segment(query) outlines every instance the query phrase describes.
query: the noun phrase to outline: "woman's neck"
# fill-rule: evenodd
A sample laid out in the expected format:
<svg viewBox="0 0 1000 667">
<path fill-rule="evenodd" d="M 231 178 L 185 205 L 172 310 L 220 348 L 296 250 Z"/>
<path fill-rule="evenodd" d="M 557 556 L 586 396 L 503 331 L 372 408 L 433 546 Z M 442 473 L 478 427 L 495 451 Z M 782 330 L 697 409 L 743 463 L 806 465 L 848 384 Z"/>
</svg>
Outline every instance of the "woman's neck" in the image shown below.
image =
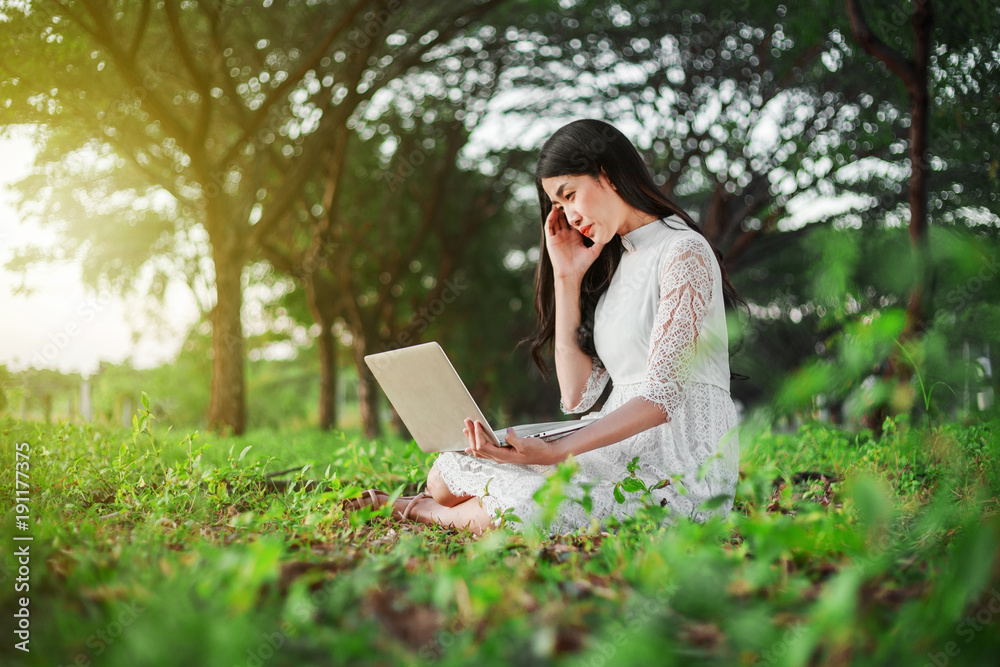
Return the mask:
<svg viewBox="0 0 1000 667">
<path fill-rule="evenodd" d="M 637 209 L 632 209 L 626 216 L 626 218 L 619 227 L 618 234 L 623 236 L 649 223 L 659 220 L 655 215 L 641 211 Z"/>
</svg>

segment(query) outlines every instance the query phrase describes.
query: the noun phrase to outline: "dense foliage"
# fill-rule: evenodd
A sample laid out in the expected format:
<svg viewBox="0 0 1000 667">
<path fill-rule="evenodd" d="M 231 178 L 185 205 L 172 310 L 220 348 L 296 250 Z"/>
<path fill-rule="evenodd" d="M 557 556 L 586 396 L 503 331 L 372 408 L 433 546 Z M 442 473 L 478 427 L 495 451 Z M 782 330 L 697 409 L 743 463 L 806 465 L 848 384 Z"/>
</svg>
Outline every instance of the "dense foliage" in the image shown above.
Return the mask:
<svg viewBox="0 0 1000 667">
<path fill-rule="evenodd" d="M 0 0 L 0 42 L 9 52 L 0 86 L 0 137 L 30 126 L 39 151 L 31 172 L 17 185 L 21 212 L 58 233 L 55 246 L 19 248 L 6 267 L 27 275 L 43 261 L 79 258 L 88 285 L 146 290 L 148 310 L 160 308 L 169 280 L 186 281 L 204 313 L 172 363 L 150 370 L 106 363 L 90 378 L 38 368 L 0 370 L 0 486 L 5 502 L 0 541 L 0 663 L 15 665 L 551 664 L 995 664 L 1000 642 L 1000 464 L 993 357 L 1000 344 L 997 157 L 1000 8 L 988 1 L 862 3 L 873 33 L 904 58 L 916 57 L 912 5 L 935 6 L 929 86 L 927 257 L 919 261 L 908 235 L 909 130 L 914 120 L 898 77 L 854 41 L 842 0 L 823 4 L 593 0 L 309 1 Z M 663 190 L 691 211 L 718 248 L 753 317 L 731 319 L 732 369 L 751 376 L 731 389 L 744 408 L 736 508 L 726 520 L 660 526 L 663 508 L 649 505 L 628 522 L 552 537 L 505 514 L 501 528 L 485 536 L 398 522 L 387 511 L 344 513 L 339 503 L 371 485 L 405 495 L 419 490 L 432 459 L 406 437 L 372 437 L 391 416 L 365 375 L 364 353 L 440 339 L 490 420 L 500 424 L 556 418 L 557 386 L 542 381 L 516 342 L 530 332 L 539 225 L 530 160 L 546 134 L 580 115 L 607 118 L 633 138 Z M 919 336 L 905 336 L 906 303 L 927 261 Z M 13 649 L 22 596 L 30 600 L 31 653 Z M 535 497 L 544 507 L 557 507 L 572 460 Z M 644 492 L 629 467 L 615 494 Z M 31 534 L 29 564 L 15 557 Z M 907 367 L 899 376 L 886 368 L 893 357 Z M 204 432 L 221 424 L 243 435 Z"/>
<path fill-rule="evenodd" d="M 430 459 L 412 444 L 393 440 L 367 441 L 349 433 L 255 431 L 238 438 L 166 431 L 141 407 L 131 430 L 4 421 L 0 487 L 13 489 L 16 443 L 29 443 L 31 491 L 31 654 L 12 650 L 13 562 L 5 547 L 0 601 L 4 665 L 138 665 L 467 664 L 471 659 L 483 664 L 784 664 L 990 664 L 999 646 L 996 612 L 1000 586 L 998 498 L 1000 475 L 996 422 L 919 427 L 890 421 L 881 440 L 811 422 L 793 433 L 744 431 L 737 507 L 726 521 L 658 528 L 648 512 L 627 523 L 549 538 L 531 530 L 498 530 L 484 536 L 388 520 L 384 511 L 344 514 L 338 503 L 370 485 L 412 493 L 421 482 Z M 4 547 L 18 531 L 9 511 L 1 528 Z M 557 483 L 539 494 L 541 503 L 559 502 Z"/>
<path fill-rule="evenodd" d="M 529 161 L 546 135 L 563 122 L 582 116 L 607 118 L 633 138 L 665 192 L 691 212 L 723 254 L 734 283 L 753 305 L 754 318 L 729 330 L 738 347 L 733 369 L 751 377 L 732 392 L 748 406 L 775 396 L 789 371 L 839 360 L 839 343 L 852 329 L 904 305 L 918 274 L 907 236 L 909 109 L 900 79 L 855 42 L 843 1 L 815 4 L 706 0 L 696 8 L 677 0 L 623 3 L 604 0 L 471 0 L 441 7 L 431 2 L 385 3 L 368 0 L 276 4 L 245 0 L 217 3 L 87 0 L 0 3 L 11 75 L 0 80 L 0 135 L 31 125 L 39 150 L 32 172 L 17 186 L 23 214 L 58 232 L 53 248 L 19 248 L 7 268 L 29 273 L 40 260 L 79 257 L 89 284 L 146 287 L 155 311 L 169 279 L 187 282 L 203 310 L 202 333 L 213 337 L 190 397 L 176 397 L 176 382 L 130 388 L 133 406 L 141 389 L 197 409 L 196 422 L 260 425 L 260 390 L 244 366 L 279 341 L 315 356 L 319 388 L 307 398 L 321 404 L 314 424 L 338 425 L 332 389 L 349 366 L 358 379 L 368 434 L 378 432 L 378 391 L 370 391 L 362 355 L 412 342 L 440 339 L 473 381 L 475 395 L 513 418 L 544 418 L 536 406 L 556 404 L 523 355 L 508 353 L 531 329 L 531 279 L 539 230 Z M 936 1 L 931 42 L 927 196 L 931 279 L 923 298 L 930 352 L 905 350 L 916 364 L 931 356 L 954 389 L 948 409 L 965 411 L 963 372 L 996 388 L 989 350 L 997 348 L 997 156 L 1000 11 L 994 2 L 967 0 L 947 6 Z M 872 33 L 905 59 L 915 57 L 911 1 L 862 2 Z M 882 373 L 883 356 L 873 355 L 852 377 L 814 389 L 839 414 L 856 385 Z M 866 401 L 905 412 L 908 402 L 886 398 L 898 388 L 884 381 Z M 263 291 L 274 296 L 260 317 L 248 317 L 240 301 Z M 443 308 L 444 285 L 467 285 L 453 307 Z"/>
</svg>

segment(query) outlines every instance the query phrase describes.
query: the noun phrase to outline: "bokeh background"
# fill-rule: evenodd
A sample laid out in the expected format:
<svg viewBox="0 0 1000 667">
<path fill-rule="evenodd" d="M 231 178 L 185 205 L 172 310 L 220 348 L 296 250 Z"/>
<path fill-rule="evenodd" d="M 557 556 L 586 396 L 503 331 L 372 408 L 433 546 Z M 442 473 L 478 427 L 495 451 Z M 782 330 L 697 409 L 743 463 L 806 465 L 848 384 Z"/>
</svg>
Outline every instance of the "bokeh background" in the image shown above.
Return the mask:
<svg viewBox="0 0 1000 667">
<path fill-rule="evenodd" d="M 733 282 L 749 302 L 749 313 L 730 313 L 731 368 L 749 378 L 732 384 L 744 418 L 757 411 L 778 429 L 812 418 L 877 431 L 887 414 L 940 415 L 956 421 L 993 408 L 1000 317 L 998 168 L 1000 13 L 991 1 L 921 2 L 684 2 L 295 0 L 59 0 L 31 2 L 4 0 L 0 13 L 0 411 L 29 420 L 82 420 L 129 425 L 144 391 L 161 423 L 241 433 L 257 427 L 357 430 L 370 437 L 402 428 L 361 361 L 365 354 L 419 342 L 439 340 L 491 420 L 507 423 L 557 418 L 558 388 L 535 369 L 522 341 L 534 326 L 533 288 L 541 226 L 531 173 L 536 152 L 550 132 L 576 117 L 602 118 L 615 124 L 639 146 L 659 186 L 692 214 L 722 253 Z"/>
</svg>

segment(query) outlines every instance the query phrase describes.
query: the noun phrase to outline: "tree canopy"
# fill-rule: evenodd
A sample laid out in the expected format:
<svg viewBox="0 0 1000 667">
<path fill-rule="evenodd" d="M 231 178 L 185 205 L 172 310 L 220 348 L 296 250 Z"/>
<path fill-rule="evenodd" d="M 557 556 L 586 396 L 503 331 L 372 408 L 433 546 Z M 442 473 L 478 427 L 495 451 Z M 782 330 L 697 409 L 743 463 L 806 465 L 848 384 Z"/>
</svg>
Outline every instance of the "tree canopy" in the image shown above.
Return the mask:
<svg viewBox="0 0 1000 667">
<path fill-rule="evenodd" d="M 705 2 L 696 9 L 674 0 L 639 2 L 496 0 L 439 6 L 426 2 L 222 2 L 59 0 L 48 3 L 4 2 L 3 63 L 10 73 L 0 84 L 1 127 L 33 124 L 40 151 L 33 173 L 19 185 L 23 211 L 60 231 L 56 249 L 24 249 L 9 266 L 24 271 L 36 261 L 70 255 L 82 257 L 87 281 L 124 287 L 142 281 L 156 297 L 171 276 L 182 276 L 199 298 L 211 326 L 213 366 L 209 422 L 241 430 L 245 421 L 243 293 L 251 283 L 284 285 L 278 307 L 309 327 L 320 349 L 320 422 L 332 426 L 337 359 L 353 358 L 367 396 L 368 429 L 377 430 L 377 398 L 360 358 L 366 353 L 434 336 L 499 348 L 531 330 L 530 281 L 538 239 L 530 174 L 539 133 L 578 116 L 605 117 L 634 138 L 663 190 L 694 214 L 751 304 L 754 320 L 730 332 L 739 345 L 733 369 L 749 371 L 754 381 L 733 390 L 748 401 L 777 392 L 783 376 L 815 357 L 830 365 L 851 325 L 902 308 L 919 267 L 899 235 L 910 221 L 913 112 L 895 66 L 912 60 L 919 45 L 911 2 L 848 2 L 808 8 L 773 2 Z M 929 222 L 926 296 L 928 337 L 960 335 L 985 345 L 993 335 L 967 320 L 967 306 L 988 300 L 991 287 L 969 288 L 988 267 L 997 226 L 999 10 L 979 0 L 933 13 L 925 51 L 928 91 L 924 197 Z M 468 354 L 469 370 L 489 379 L 480 389 L 521 386 L 477 354 Z M 427 308 L 467 277 L 474 296 L 429 321 Z M 511 323 L 482 339 L 464 323 L 493 314 Z M 856 367 L 855 385 L 880 362 L 880 344 Z M 859 42 L 850 20 L 860 9 L 867 31 Z M 499 401 L 508 408 L 532 393 L 511 391 Z M 865 43 L 882 44 L 882 59 L 865 52 Z"/>
</svg>

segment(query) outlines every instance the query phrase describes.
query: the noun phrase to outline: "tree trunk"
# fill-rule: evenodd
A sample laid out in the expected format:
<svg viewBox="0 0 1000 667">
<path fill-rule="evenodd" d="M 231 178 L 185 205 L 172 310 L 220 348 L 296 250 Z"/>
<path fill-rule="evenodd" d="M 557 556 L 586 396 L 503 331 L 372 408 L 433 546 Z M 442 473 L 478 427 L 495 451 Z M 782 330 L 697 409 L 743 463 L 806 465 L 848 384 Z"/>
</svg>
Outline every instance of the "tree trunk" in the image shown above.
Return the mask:
<svg viewBox="0 0 1000 667">
<path fill-rule="evenodd" d="M 872 31 L 863 14 L 859 0 L 844 0 L 854 36 L 865 51 L 882 61 L 904 83 L 909 104 L 910 116 L 909 155 L 911 167 L 908 198 L 910 212 L 909 231 L 915 267 L 915 274 L 907 305 L 905 325 L 898 339 L 900 343 L 917 337 L 925 330 L 928 319 L 925 305 L 931 284 L 929 253 L 927 191 L 928 173 L 930 169 L 928 152 L 929 136 L 929 100 L 928 77 L 929 56 L 931 51 L 933 15 L 932 0 L 915 0 L 912 21 L 914 43 L 912 56 L 909 60 L 880 40 Z M 883 378 L 896 382 L 898 387 L 908 387 L 913 370 L 910 363 L 902 360 L 898 346 L 890 354 L 884 367 Z M 889 407 L 883 404 L 876 407 L 869 416 L 870 425 L 879 435 Z"/>
<path fill-rule="evenodd" d="M 354 359 L 358 375 L 358 393 L 362 432 L 366 438 L 375 438 L 381 436 L 382 432 L 379 417 L 379 390 L 375 379 L 364 359 L 368 347 L 367 343 L 359 333 L 355 333 L 354 344 Z"/>
<path fill-rule="evenodd" d="M 391 423 L 394 431 L 401 439 L 406 440 L 412 439 L 412 435 L 396 410 L 392 407 L 391 416 Z"/>
<path fill-rule="evenodd" d="M 336 389 L 337 385 L 337 350 L 331 324 L 327 322 L 320 322 L 321 330 L 318 338 L 320 373 L 319 425 L 321 429 L 328 430 L 335 428 L 337 423 Z"/>
<path fill-rule="evenodd" d="M 216 304 L 211 313 L 212 331 L 212 373 L 208 424 L 211 429 L 231 429 L 233 434 L 242 434 L 245 430 L 246 417 L 244 364 L 245 360 L 241 318 L 242 290 L 241 279 L 243 258 L 235 244 L 213 244 L 217 297 Z"/>
<path fill-rule="evenodd" d="M 928 152 L 929 136 L 929 97 L 927 71 L 931 24 L 930 1 L 917 2 L 913 20 L 915 43 L 912 78 L 905 81 L 910 111 L 909 154 L 911 169 L 908 198 L 910 212 L 909 233 L 914 264 L 914 277 L 907 303 L 905 324 L 897 340 L 902 344 L 919 337 L 925 331 L 928 318 L 927 307 L 931 275 L 928 224 L 927 182 L 930 169 Z M 903 358 L 898 347 L 891 351 L 883 378 L 895 383 L 898 397 L 912 394 L 910 383 L 914 370 L 911 362 Z M 883 405 L 876 415 L 875 430 L 879 435 L 888 412 Z M 895 407 L 903 408 L 904 404 Z"/>
<path fill-rule="evenodd" d="M 919 335 L 926 327 L 927 316 L 925 301 L 929 286 L 929 256 L 927 184 L 930 169 L 928 152 L 929 142 L 929 107 L 928 68 L 931 45 L 932 10 L 930 0 L 916 1 L 913 19 L 914 39 L 913 76 L 906 84 L 911 116 L 909 153 L 911 166 L 908 197 L 910 210 L 909 232 L 915 261 L 916 275 L 908 303 L 906 327 L 903 333 L 905 337 Z"/>
</svg>

